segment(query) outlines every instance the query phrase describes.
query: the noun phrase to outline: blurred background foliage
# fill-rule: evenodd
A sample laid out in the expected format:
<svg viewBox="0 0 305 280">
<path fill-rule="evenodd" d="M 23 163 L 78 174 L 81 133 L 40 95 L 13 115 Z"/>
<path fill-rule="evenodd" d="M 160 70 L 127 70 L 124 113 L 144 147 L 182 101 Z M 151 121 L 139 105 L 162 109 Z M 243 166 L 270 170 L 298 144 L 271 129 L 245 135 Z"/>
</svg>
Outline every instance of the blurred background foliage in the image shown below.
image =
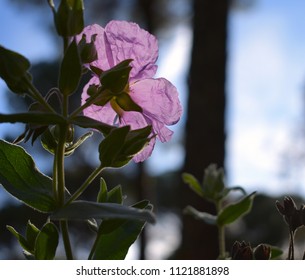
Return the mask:
<svg viewBox="0 0 305 280">
<path fill-rule="evenodd" d="M 157 175 L 151 174 L 145 164 L 130 164 L 123 169 L 107 171 L 103 175 L 109 187 L 122 184 L 128 203 L 145 198 L 152 202 L 158 221 L 156 225 L 147 227 L 140 239 L 131 250 L 129 257 L 143 259 L 157 258 L 192 259 L 215 259 L 218 253 L 216 228 L 204 224 L 182 214 L 184 207 L 190 204 L 203 211 L 214 212 L 211 204 L 201 202 L 182 182 L 181 175 L 183 170 L 195 175 L 199 180 L 203 175 L 203 170 L 211 163 L 215 163 L 219 166 L 224 166 L 226 152 L 225 148 L 226 134 L 225 121 L 226 97 L 226 78 L 228 13 L 233 9 L 251 9 L 256 0 L 237 0 L 233 1 L 223 0 L 208 1 L 204 0 L 135 0 L 131 1 L 119 0 L 85 0 L 85 24 L 97 23 L 103 26 L 111 19 L 123 19 L 137 22 L 141 27 L 156 35 L 161 45 L 169 39 L 168 32 L 181 22 L 188 25 L 192 30 L 192 47 L 190 51 L 190 64 L 186 65 L 188 74 L 184 82 L 188 85 L 184 119 L 181 136 L 178 140 L 180 145 L 184 147 L 184 163 L 179 169 Z M 287 230 L 273 203 L 277 198 L 259 195 L 254 200 L 253 211 L 239 222 L 230 227 L 228 234 L 228 244 L 232 244 L 236 240 L 246 240 L 253 244 L 264 243 L 281 246 L 286 242 Z M 11 225 L 19 231 L 23 231 L 28 219 L 39 227 L 46 217 L 8 198 L 0 208 L 0 259 L 17 259 L 23 257 L 12 236 L 6 229 L 7 224 Z M 97 163 L 96 146 L 101 137 L 96 135 L 88 141 L 71 158 L 67 158 L 67 184 L 71 189 L 76 188 Z M 41 22 L 59 48 L 56 60 L 40 61 L 32 65 L 31 71 L 36 86 L 44 94 L 57 84 L 57 74 L 61 52 L 61 43 L 55 35 L 55 31 L 51 21 Z M 13 0 L 9 5 L 17 5 L 21 13 L 51 13 L 47 8 L 46 1 L 34 0 L 23 1 Z M 74 234 L 73 240 L 77 245 L 77 240 L 90 240 L 90 232 L 85 225 L 73 223 L 71 230 Z M 31 101 L 7 94 L 11 112 L 26 110 Z M 31 153 L 36 153 L 48 163 L 52 157 L 41 148 L 38 142 L 32 148 L 30 144 L 25 144 L 25 148 Z M 94 199 L 98 191 L 99 182 L 97 180 L 85 194 L 87 199 Z M 6 131 L 6 140 L 12 140 L 18 136 L 15 131 Z M 86 246 L 78 249 L 78 257 L 86 258 Z M 76 107 L 79 103 L 80 93 L 74 95 L 71 101 Z"/>
</svg>

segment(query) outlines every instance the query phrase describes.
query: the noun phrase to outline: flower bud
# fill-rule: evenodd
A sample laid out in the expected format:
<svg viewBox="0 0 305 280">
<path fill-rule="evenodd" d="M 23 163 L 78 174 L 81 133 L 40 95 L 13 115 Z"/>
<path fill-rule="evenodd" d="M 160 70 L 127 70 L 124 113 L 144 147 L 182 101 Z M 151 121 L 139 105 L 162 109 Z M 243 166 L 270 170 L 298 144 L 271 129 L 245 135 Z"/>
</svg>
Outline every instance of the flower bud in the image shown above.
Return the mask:
<svg viewBox="0 0 305 280">
<path fill-rule="evenodd" d="M 259 244 L 254 250 L 254 258 L 257 260 L 269 260 L 271 256 L 271 250 L 270 246 L 269 246 L 265 244 Z"/>
<path fill-rule="evenodd" d="M 232 249 L 232 253 L 231 253 L 233 261 L 234 260 L 252 260 L 253 258 L 253 251 L 250 245 L 250 243 L 247 243 L 244 241 L 240 243 L 240 242 L 237 241 L 233 244 Z"/>
</svg>

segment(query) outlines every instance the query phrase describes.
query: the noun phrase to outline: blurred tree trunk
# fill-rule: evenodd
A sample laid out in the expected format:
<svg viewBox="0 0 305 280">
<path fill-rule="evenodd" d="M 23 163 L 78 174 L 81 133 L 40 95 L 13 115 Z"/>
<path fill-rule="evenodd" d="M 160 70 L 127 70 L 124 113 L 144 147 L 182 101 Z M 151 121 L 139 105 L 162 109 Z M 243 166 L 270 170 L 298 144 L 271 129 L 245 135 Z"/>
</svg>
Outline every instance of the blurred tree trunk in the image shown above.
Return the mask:
<svg viewBox="0 0 305 280">
<path fill-rule="evenodd" d="M 191 173 L 201 181 L 204 169 L 211 163 L 215 163 L 220 167 L 224 167 L 225 149 L 225 81 L 226 59 L 228 0 L 194 0 L 193 37 L 193 44 L 189 80 L 188 117 L 186 127 L 186 155 L 184 167 L 184 171 Z M 182 246 L 179 252 L 178 257 L 182 259 L 215 259 L 218 255 L 218 247 L 217 228 L 195 220 L 191 217 L 184 215 L 183 220 Z M 211 212 L 215 211 L 212 205 L 204 201 L 197 196 L 184 185 L 181 197 L 183 200 L 183 208 L 187 205 L 191 205 L 202 211 Z"/>
</svg>

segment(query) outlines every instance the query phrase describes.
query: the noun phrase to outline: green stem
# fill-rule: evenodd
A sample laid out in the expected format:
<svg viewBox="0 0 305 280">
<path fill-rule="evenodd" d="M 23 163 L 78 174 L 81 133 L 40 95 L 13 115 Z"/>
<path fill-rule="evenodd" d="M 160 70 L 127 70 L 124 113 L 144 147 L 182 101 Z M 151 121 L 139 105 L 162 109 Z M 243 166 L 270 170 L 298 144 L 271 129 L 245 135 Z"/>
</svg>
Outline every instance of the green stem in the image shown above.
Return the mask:
<svg viewBox="0 0 305 280">
<path fill-rule="evenodd" d="M 222 226 L 218 225 L 218 235 L 219 253 L 219 259 L 225 259 L 226 257 L 225 239 L 225 226 Z M 220 213 L 222 204 L 220 199 L 216 204 L 217 216 Z"/>
<path fill-rule="evenodd" d="M 66 203 L 65 205 L 68 205 L 78 198 L 86 189 L 92 182 L 102 171 L 105 168 L 102 166 L 100 166 L 94 170 L 86 180 L 76 191 L 69 199 Z"/>
<path fill-rule="evenodd" d="M 31 96 L 43 106 L 47 111 L 51 112 L 56 113 L 54 109 L 48 104 L 41 94 L 32 83 L 32 82 L 27 79 L 26 78 L 26 82 L 32 95 Z"/>
<path fill-rule="evenodd" d="M 75 111 L 71 113 L 70 117 L 72 118 L 76 116 L 80 113 L 85 109 L 91 105 L 95 102 L 97 97 L 102 93 L 103 89 L 100 89 L 100 90 L 88 98 L 84 104 L 76 109 Z"/>
<path fill-rule="evenodd" d="M 56 166 L 57 192 L 58 203 L 59 207 L 63 207 L 65 202 L 65 178 L 64 159 L 65 147 L 67 135 L 67 131 L 68 129 L 66 125 L 62 125 L 64 126 L 60 126 L 60 131 L 58 144 L 56 152 L 55 161 L 56 159 Z M 68 230 L 68 222 L 65 220 L 61 220 L 60 225 L 63 241 L 67 259 L 73 259 L 73 257 Z"/>
<path fill-rule="evenodd" d="M 66 254 L 66 258 L 69 260 L 73 260 L 73 255 L 70 240 L 68 230 L 68 222 L 65 220 L 61 220 L 60 222 L 60 226 L 62 234 L 64 246 Z"/>
<path fill-rule="evenodd" d="M 56 152 L 55 160 L 56 160 L 57 181 L 57 193 L 59 206 L 61 207 L 64 205 L 65 187 L 65 179 L 64 160 L 65 146 L 67 134 L 67 127 L 65 126 L 60 126 L 60 134 Z"/>
</svg>

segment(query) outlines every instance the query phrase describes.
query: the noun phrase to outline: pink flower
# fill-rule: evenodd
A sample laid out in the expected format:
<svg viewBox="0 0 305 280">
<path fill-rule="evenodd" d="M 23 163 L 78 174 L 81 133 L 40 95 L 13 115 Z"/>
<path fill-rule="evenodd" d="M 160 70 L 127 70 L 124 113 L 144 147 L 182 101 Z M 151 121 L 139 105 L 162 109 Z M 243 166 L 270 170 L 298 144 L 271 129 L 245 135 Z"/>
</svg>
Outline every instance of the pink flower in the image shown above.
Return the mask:
<svg viewBox="0 0 305 280">
<path fill-rule="evenodd" d="M 134 111 L 125 111 L 119 107 L 120 115 L 117 114 L 119 108 L 114 108 L 113 103 L 109 102 L 103 106 L 91 105 L 84 110 L 84 115 L 89 117 L 111 125 L 115 124 L 119 126 L 130 125 L 132 129 L 142 128 L 148 125 L 152 125 L 152 137 L 148 145 L 134 157 L 134 161 L 138 162 L 143 161 L 148 158 L 151 154 L 155 144 L 156 138 L 165 143 L 171 139 L 173 132 L 167 126 L 172 125 L 178 122 L 182 113 L 182 108 L 178 96 L 177 89 L 167 80 L 163 78 L 153 78 L 157 69 L 156 61 L 158 57 L 158 44 L 156 38 L 146 31 L 140 28 L 137 24 L 124 21 L 111 21 L 103 28 L 96 24 L 86 27 L 77 38 L 79 41 L 85 33 L 86 41 L 89 42 L 95 37 L 95 46 L 97 51 L 98 59 L 89 64 L 104 71 L 109 69 L 126 59 L 132 59 L 131 65 L 132 67 L 129 78 L 129 88 L 128 93 L 133 102 L 142 108 L 142 112 Z M 98 76 L 94 75 L 83 90 L 82 97 L 82 104 L 84 104 L 89 96 L 87 92 L 90 85 L 100 85 L 100 81 Z"/>
</svg>

